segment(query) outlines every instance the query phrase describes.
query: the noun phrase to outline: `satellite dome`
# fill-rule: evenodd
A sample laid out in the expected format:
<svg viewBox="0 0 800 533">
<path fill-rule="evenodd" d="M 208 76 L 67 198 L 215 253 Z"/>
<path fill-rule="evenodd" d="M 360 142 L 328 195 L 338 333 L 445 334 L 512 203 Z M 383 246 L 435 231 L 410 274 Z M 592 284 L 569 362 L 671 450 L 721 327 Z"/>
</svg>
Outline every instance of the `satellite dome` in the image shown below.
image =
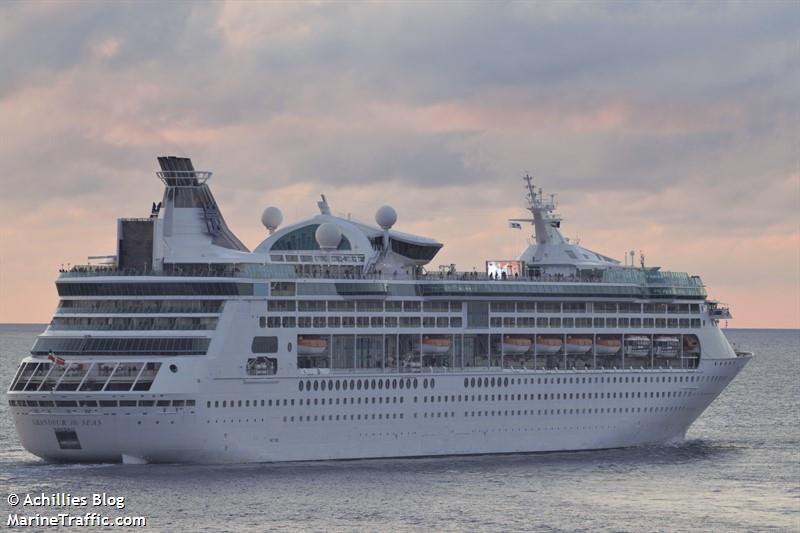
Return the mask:
<svg viewBox="0 0 800 533">
<path fill-rule="evenodd" d="M 315 232 L 315 237 L 317 242 L 322 250 L 334 250 L 338 248 L 342 238 L 341 230 L 334 223 L 327 222 L 320 225 Z"/>
<path fill-rule="evenodd" d="M 394 208 L 388 205 L 384 205 L 377 210 L 375 217 L 376 222 L 382 229 L 387 230 L 391 228 L 395 224 L 397 220 L 397 214 Z"/>
<path fill-rule="evenodd" d="M 280 210 L 276 207 L 266 207 L 263 212 L 261 216 L 261 221 L 264 226 L 272 233 L 279 227 L 283 220 L 283 216 Z"/>
</svg>

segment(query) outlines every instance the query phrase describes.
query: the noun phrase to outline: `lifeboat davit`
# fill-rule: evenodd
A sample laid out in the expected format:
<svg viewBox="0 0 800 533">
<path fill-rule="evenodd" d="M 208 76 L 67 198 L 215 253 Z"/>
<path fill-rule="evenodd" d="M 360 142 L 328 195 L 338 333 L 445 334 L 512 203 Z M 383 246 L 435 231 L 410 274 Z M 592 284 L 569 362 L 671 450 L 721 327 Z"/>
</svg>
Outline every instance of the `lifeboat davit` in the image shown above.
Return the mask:
<svg viewBox="0 0 800 533">
<path fill-rule="evenodd" d="M 327 349 L 328 343 L 326 339 L 313 338 L 315 339 L 299 337 L 298 340 L 298 353 L 301 355 L 317 355 L 323 353 Z"/>
<path fill-rule="evenodd" d="M 587 338 L 579 338 L 567 337 L 566 347 L 568 353 L 573 354 L 584 354 L 590 351 L 592 347 L 592 340 Z"/>
<path fill-rule="evenodd" d="M 596 355 L 613 355 L 619 352 L 621 345 L 621 341 L 618 339 L 597 339 L 595 350 Z"/>
<path fill-rule="evenodd" d="M 415 340 L 414 345 L 416 350 L 428 354 L 447 353 L 450 349 L 451 344 L 450 339 L 425 336 L 420 340 Z"/>
<path fill-rule="evenodd" d="M 531 339 L 527 338 L 523 338 L 507 336 L 503 338 L 502 343 L 498 341 L 495 345 L 496 350 L 500 352 L 501 348 L 504 354 L 515 355 L 520 355 L 529 351 L 533 343 Z"/>
<path fill-rule="evenodd" d="M 551 354 L 559 352 L 561 350 L 563 343 L 561 339 L 555 338 L 551 338 L 537 337 L 535 346 L 537 353 L 544 354 Z"/>
</svg>

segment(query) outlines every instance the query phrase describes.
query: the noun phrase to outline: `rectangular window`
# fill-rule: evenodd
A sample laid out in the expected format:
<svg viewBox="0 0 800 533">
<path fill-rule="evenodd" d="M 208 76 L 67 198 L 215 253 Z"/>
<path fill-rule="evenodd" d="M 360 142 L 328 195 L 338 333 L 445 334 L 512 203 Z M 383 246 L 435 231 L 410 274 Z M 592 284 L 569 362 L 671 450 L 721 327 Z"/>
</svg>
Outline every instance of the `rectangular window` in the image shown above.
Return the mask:
<svg viewBox="0 0 800 533">
<path fill-rule="evenodd" d="M 251 352 L 255 354 L 268 354 L 277 353 L 278 349 L 278 338 L 275 336 L 258 336 L 253 338 L 251 346 Z"/>
<path fill-rule="evenodd" d="M 440 317 L 436 318 L 436 327 L 439 328 L 447 328 L 449 324 L 449 319 L 446 317 Z"/>
<path fill-rule="evenodd" d="M 342 327 L 345 328 L 351 328 L 355 327 L 355 317 L 351 317 L 345 316 L 341 318 L 342 322 Z"/>
<path fill-rule="evenodd" d="M 656 318 L 655 321 L 655 327 L 658 328 L 665 328 L 666 326 L 666 319 L 662 318 Z"/>
<path fill-rule="evenodd" d="M 385 304 L 385 311 L 388 312 L 401 312 L 402 310 L 402 301 L 386 301 Z"/>
<path fill-rule="evenodd" d="M 421 308 L 419 301 L 403 301 L 403 310 L 406 312 L 420 312 Z"/>
<path fill-rule="evenodd" d="M 296 302 L 292 300 L 268 300 L 268 311 L 277 312 L 294 312 L 296 309 Z"/>
<path fill-rule="evenodd" d="M 313 316 L 313 327 L 316 328 L 325 328 L 327 322 L 326 317 L 315 316 L 314 318 Z"/>
<path fill-rule="evenodd" d="M 454 317 L 450 318 L 450 327 L 453 328 L 461 328 L 462 326 L 462 318 L 460 317 Z"/>
<path fill-rule="evenodd" d="M 574 319 L 570 317 L 566 317 L 562 320 L 562 324 L 564 328 L 570 328 L 574 327 Z"/>
<path fill-rule="evenodd" d="M 328 317 L 328 321 L 327 323 L 329 328 L 336 328 L 340 327 L 341 322 L 340 317 Z"/>
<path fill-rule="evenodd" d="M 595 328 L 603 328 L 605 325 L 605 320 L 602 318 L 594 318 L 593 323 Z"/>
<path fill-rule="evenodd" d="M 630 327 L 633 328 L 641 328 L 642 326 L 642 322 L 641 318 L 631 318 L 630 321 Z"/>
<path fill-rule="evenodd" d="M 561 327 L 561 319 L 557 317 L 553 317 L 549 318 L 549 327 L 553 328 L 557 328 Z"/>
<path fill-rule="evenodd" d="M 382 328 L 383 326 L 383 317 L 371 317 L 370 320 L 370 327 L 377 328 Z"/>
<path fill-rule="evenodd" d="M 282 327 L 287 328 L 294 328 L 296 323 L 296 321 L 294 317 L 282 317 Z"/>
<path fill-rule="evenodd" d="M 489 326 L 489 304 L 486 302 L 467 302 L 467 328 L 477 328 L 484 329 Z"/>
<path fill-rule="evenodd" d="M 389 328 L 396 328 L 398 325 L 398 319 L 399 318 L 391 316 L 393 317 L 385 317 L 385 326 Z"/>
<path fill-rule="evenodd" d="M 267 324 L 266 317 L 262 316 L 260 317 L 259 318 L 259 327 L 261 328 L 265 328 Z"/>
<path fill-rule="evenodd" d="M 537 313 L 561 313 L 561 302 L 537 302 Z"/>
<path fill-rule="evenodd" d="M 522 313 L 534 313 L 536 310 L 536 303 L 529 301 L 522 301 L 517 303 L 517 312 Z"/>
<path fill-rule="evenodd" d="M 297 319 L 299 329 L 300 328 L 310 328 L 312 323 L 312 321 L 311 317 L 306 316 L 302 316 Z"/>
<path fill-rule="evenodd" d="M 383 312 L 383 300 L 360 300 L 356 302 L 356 308 L 358 312 Z"/>
<path fill-rule="evenodd" d="M 353 312 L 355 309 L 355 303 L 352 301 L 328 301 L 328 311 L 331 312 L 335 311 L 340 312 Z"/>
<path fill-rule="evenodd" d="M 324 312 L 326 309 L 326 302 L 323 300 L 302 300 L 298 302 L 298 311 L 303 312 Z"/>
<path fill-rule="evenodd" d="M 615 318 L 606 318 L 606 327 L 609 328 L 616 328 L 617 326 L 617 319 Z"/>
<path fill-rule="evenodd" d="M 449 301 L 427 301 L 423 303 L 423 308 L 424 312 L 445 313 L 449 312 Z"/>
<path fill-rule="evenodd" d="M 361 328 L 365 328 L 369 327 L 369 317 L 362 316 L 358 316 L 357 318 L 356 316 L 356 323 L 357 327 Z"/>
</svg>

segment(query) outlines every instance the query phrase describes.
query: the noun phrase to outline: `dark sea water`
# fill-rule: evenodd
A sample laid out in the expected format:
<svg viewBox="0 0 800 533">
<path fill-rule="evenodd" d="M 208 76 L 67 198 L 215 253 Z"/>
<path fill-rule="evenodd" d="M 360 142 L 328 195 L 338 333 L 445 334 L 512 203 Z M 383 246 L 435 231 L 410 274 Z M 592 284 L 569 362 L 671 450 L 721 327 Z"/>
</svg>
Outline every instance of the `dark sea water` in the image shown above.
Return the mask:
<svg viewBox="0 0 800 533">
<path fill-rule="evenodd" d="M 727 337 L 740 348 L 756 352 L 756 357 L 692 427 L 686 442 L 678 445 L 597 452 L 403 460 L 380 460 L 269 465 L 211 466 L 145 465 L 48 465 L 26 452 L 18 442 L 4 397 L 0 404 L 0 529 L 5 529 L 9 511 L 7 494 L 69 492 L 76 495 L 106 494 L 125 497 L 125 510 L 102 511 L 109 515 L 146 516 L 146 531 L 264 531 L 268 530 L 371 531 L 800 531 L 800 330 L 726 330 Z M 41 327 L 0 326 L 0 387 L 5 392 L 21 357 L 27 352 Z"/>
</svg>

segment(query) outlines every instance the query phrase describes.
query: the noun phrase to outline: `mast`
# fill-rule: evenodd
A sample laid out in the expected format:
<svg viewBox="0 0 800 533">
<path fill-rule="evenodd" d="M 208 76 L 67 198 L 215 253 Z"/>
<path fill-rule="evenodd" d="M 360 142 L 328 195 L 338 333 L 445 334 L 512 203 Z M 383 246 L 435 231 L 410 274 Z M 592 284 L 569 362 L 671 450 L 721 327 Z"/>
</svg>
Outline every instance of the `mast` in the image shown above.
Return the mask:
<svg viewBox="0 0 800 533">
<path fill-rule="evenodd" d="M 561 244 L 566 241 L 559 231 L 561 221 L 561 217 L 554 213 L 556 208 L 554 195 L 550 195 L 549 200 L 545 200 L 541 188 L 537 192 L 533 182 L 533 179 L 527 172 L 523 179 L 527 190 L 526 199 L 528 204 L 527 209 L 531 212 L 532 218 L 528 219 L 509 219 L 513 222 L 524 222 L 533 224 L 534 233 L 533 236 L 537 244 Z"/>
</svg>

